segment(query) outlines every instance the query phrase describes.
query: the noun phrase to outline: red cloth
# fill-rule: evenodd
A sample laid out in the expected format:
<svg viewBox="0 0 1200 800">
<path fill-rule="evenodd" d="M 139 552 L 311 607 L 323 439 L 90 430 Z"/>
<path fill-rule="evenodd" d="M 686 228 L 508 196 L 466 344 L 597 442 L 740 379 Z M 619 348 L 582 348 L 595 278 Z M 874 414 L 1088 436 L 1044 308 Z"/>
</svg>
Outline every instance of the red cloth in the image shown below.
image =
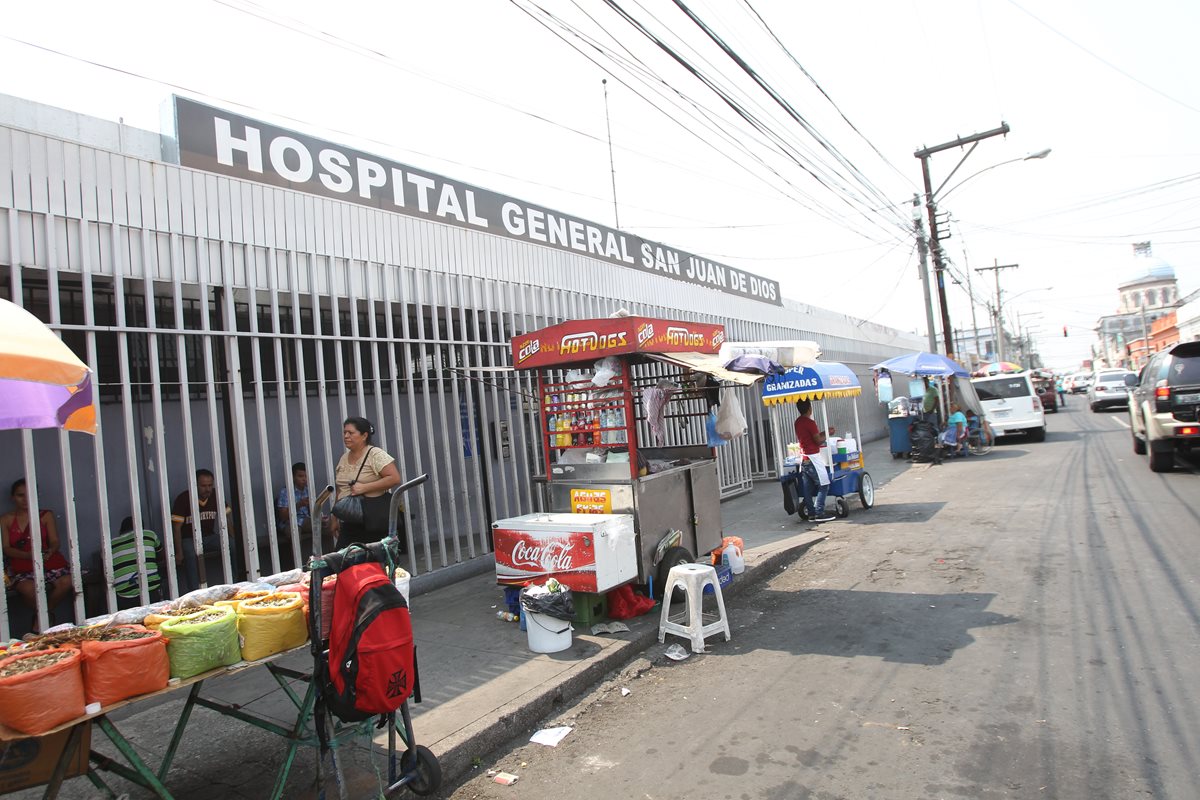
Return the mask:
<svg viewBox="0 0 1200 800">
<path fill-rule="evenodd" d="M 819 431 L 817 424 L 811 417 L 799 416 L 796 420 L 794 425 L 797 441 L 801 446 L 802 453 L 810 455 L 820 452 Z"/>
<path fill-rule="evenodd" d="M 615 620 L 628 619 L 645 614 L 655 606 L 655 601 L 647 597 L 635 594 L 632 588 L 628 583 L 608 592 L 607 596 L 608 602 L 608 616 Z"/>
<path fill-rule="evenodd" d="M 8 531 L 9 546 L 32 553 L 32 544 L 28 526 L 22 529 L 19 525 L 14 511 Z M 31 573 L 35 570 L 32 560 L 27 558 L 13 558 L 8 561 L 8 567 L 12 573 Z M 56 552 L 44 561 L 44 570 L 67 568 L 68 564 L 61 552 Z M 43 555 L 49 548 L 49 534 L 45 519 L 52 513 L 44 509 L 41 513 L 41 541 Z"/>
</svg>

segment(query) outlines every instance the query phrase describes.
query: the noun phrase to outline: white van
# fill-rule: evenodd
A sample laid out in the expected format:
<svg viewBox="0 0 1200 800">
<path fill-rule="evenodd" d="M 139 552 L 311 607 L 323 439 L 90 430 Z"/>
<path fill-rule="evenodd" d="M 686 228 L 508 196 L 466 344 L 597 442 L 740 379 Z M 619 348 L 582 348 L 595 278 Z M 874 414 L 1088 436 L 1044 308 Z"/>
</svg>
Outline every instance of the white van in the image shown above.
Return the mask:
<svg viewBox="0 0 1200 800">
<path fill-rule="evenodd" d="M 997 435 L 1027 434 L 1032 442 L 1044 441 L 1046 431 L 1044 409 L 1036 393 L 1029 372 L 974 379 L 970 380 L 981 402 L 990 426 Z"/>
</svg>

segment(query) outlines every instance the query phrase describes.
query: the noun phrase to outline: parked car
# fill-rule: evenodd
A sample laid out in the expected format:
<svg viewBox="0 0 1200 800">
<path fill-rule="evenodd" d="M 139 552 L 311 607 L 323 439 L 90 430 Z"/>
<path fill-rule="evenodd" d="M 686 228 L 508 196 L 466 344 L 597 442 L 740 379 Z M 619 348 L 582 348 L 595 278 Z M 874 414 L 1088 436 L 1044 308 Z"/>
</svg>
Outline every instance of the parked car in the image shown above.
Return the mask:
<svg viewBox="0 0 1200 800">
<path fill-rule="evenodd" d="M 1071 376 L 1070 392 L 1074 394 L 1081 394 L 1086 393 L 1091 382 L 1092 377 L 1091 373 L 1080 372 Z"/>
<path fill-rule="evenodd" d="M 1027 372 L 972 379 L 972 383 L 985 411 L 986 419 L 997 436 L 1017 434 L 1027 434 L 1032 442 L 1044 441 L 1046 432 L 1044 407 L 1035 390 L 1031 376 Z"/>
<path fill-rule="evenodd" d="M 1090 408 L 1094 413 L 1102 409 L 1117 406 L 1128 407 L 1129 393 L 1137 384 L 1138 378 L 1137 374 L 1129 370 L 1123 369 L 1104 369 L 1096 372 L 1087 391 L 1087 397 Z"/>
<path fill-rule="evenodd" d="M 1034 378 L 1033 382 L 1036 394 L 1042 405 L 1045 413 L 1057 413 L 1058 407 L 1058 400 L 1055 388 L 1055 383 L 1053 379 Z"/>
<path fill-rule="evenodd" d="M 1156 472 L 1170 471 L 1174 466 L 1176 454 L 1200 449 L 1200 341 L 1178 344 L 1153 356 L 1141 371 L 1129 403 L 1130 423 L 1134 452 L 1140 455 L 1148 453 L 1150 469 Z"/>
</svg>

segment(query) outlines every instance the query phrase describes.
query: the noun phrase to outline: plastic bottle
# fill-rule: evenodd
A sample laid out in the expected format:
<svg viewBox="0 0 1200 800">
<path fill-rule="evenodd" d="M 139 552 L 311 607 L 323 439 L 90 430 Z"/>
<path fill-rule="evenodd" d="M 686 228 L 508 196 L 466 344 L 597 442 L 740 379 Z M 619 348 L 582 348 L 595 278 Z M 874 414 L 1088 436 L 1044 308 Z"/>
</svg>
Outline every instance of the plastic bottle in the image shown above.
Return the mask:
<svg viewBox="0 0 1200 800">
<path fill-rule="evenodd" d="M 516 622 L 520 619 L 518 615 L 505 610 L 500 610 L 496 615 L 498 619 L 509 622 Z"/>
<path fill-rule="evenodd" d="M 729 568 L 734 575 L 740 574 L 744 572 L 745 564 L 743 555 L 740 548 L 735 544 L 732 543 L 725 546 L 722 552 L 722 563 Z"/>
</svg>

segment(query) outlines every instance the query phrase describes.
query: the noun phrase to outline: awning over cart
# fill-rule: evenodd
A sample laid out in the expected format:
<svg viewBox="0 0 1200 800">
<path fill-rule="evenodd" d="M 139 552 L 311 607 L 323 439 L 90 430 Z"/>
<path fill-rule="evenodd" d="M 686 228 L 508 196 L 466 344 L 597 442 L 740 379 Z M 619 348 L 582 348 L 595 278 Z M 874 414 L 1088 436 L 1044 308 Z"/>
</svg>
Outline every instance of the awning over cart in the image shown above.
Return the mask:
<svg viewBox="0 0 1200 800">
<path fill-rule="evenodd" d="M 698 353 L 670 353 L 668 354 L 648 354 L 649 358 L 707 374 L 719 380 L 747 386 L 752 385 L 763 378 L 762 374 L 733 371 L 723 368 L 721 356 Z"/>
<path fill-rule="evenodd" d="M 763 388 L 763 403 L 768 406 L 795 402 L 803 399 L 818 400 L 830 398 L 861 396 L 862 389 L 858 378 L 850 368 L 838 362 L 817 362 L 810 366 L 791 368 L 781 374 L 768 376 Z"/>
</svg>

